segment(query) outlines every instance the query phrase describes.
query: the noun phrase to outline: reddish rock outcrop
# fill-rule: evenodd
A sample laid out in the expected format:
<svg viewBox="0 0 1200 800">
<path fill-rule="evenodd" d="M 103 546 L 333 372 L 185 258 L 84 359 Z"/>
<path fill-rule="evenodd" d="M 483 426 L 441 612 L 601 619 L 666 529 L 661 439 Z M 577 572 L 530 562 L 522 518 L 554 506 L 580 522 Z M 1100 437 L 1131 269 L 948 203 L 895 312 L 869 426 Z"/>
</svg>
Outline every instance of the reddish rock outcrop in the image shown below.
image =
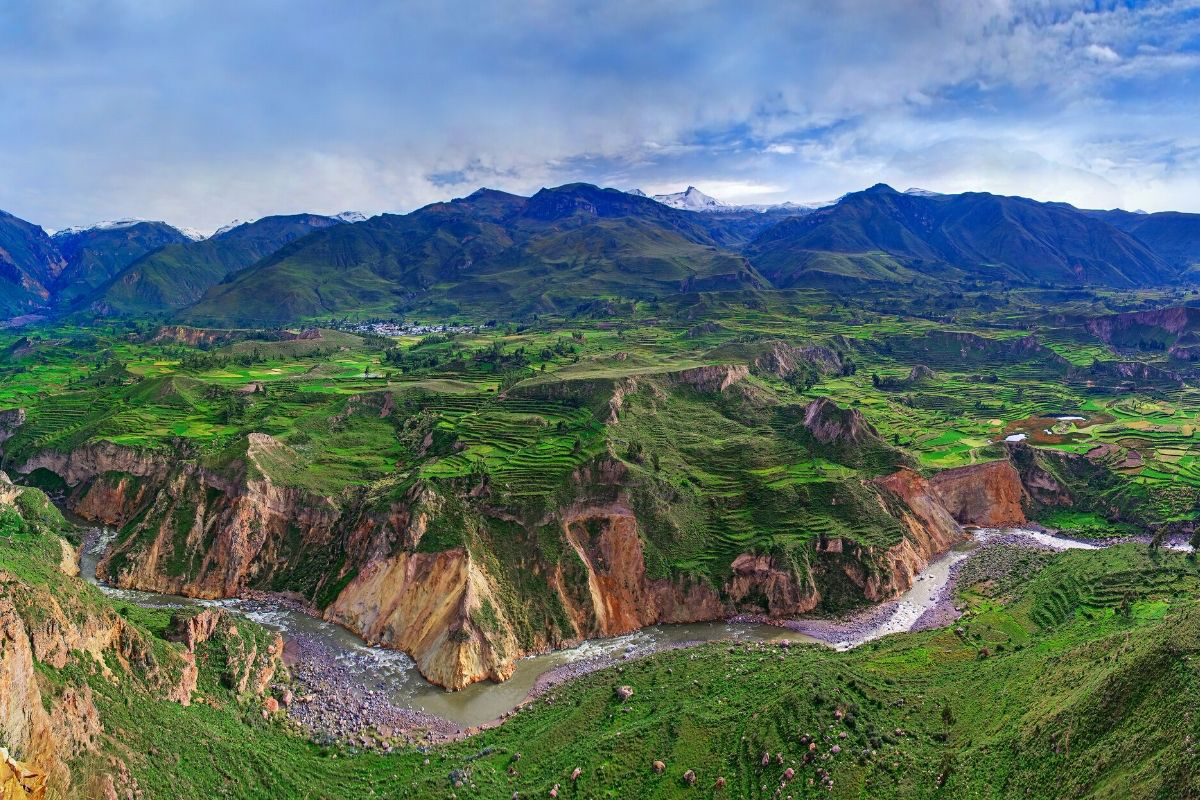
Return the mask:
<svg viewBox="0 0 1200 800">
<path fill-rule="evenodd" d="M 1126 312 L 1087 319 L 1086 326 L 1088 331 L 1107 343 L 1112 343 L 1122 333 L 1135 328 L 1155 327 L 1175 336 L 1191 330 L 1200 329 L 1200 309 L 1189 307 L 1173 307 L 1167 308 L 1133 312 Z"/>
<path fill-rule="evenodd" d="M 1029 499 L 1019 473 L 1007 459 L 940 471 L 929 480 L 941 503 L 960 524 L 988 527 L 1014 526 L 1027 523 L 1025 509 Z"/>
<path fill-rule="evenodd" d="M 966 537 L 964 532 L 931 483 L 910 469 L 904 469 L 875 480 L 878 484 L 896 495 L 904 503 L 899 515 L 907 533 L 905 538 L 886 552 L 885 561 L 889 568 L 882 573 L 891 576 L 887 590 L 894 594 L 910 588 L 917 574 L 932 560 Z M 868 599 L 883 600 L 881 587 L 869 586 Z"/>
</svg>

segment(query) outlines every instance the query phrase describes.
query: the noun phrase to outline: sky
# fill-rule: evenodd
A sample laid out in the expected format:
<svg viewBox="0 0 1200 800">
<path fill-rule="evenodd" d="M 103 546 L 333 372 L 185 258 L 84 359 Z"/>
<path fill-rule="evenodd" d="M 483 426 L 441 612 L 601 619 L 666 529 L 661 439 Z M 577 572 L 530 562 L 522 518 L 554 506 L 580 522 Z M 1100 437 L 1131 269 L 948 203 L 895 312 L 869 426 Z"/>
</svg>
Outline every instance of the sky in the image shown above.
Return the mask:
<svg viewBox="0 0 1200 800">
<path fill-rule="evenodd" d="M 51 229 L 125 217 L 159 219 L 204 230 L 273 213 L 402 212 L 486 186 L 521 193 L 573 181 L 667 193 L 692 185 L 727 202 L 821 201 L 880 182 L 946 192 L 983 191 L 1065 201 L 1084 207 L 1200 211 L 1200 0 L 1133 3 L 1044 0 L 804 0 L 709 2 L 681 0 L 381 2 L 346 0 L 7 0 L 0 5 L 0 208 Z"/>
</svg>

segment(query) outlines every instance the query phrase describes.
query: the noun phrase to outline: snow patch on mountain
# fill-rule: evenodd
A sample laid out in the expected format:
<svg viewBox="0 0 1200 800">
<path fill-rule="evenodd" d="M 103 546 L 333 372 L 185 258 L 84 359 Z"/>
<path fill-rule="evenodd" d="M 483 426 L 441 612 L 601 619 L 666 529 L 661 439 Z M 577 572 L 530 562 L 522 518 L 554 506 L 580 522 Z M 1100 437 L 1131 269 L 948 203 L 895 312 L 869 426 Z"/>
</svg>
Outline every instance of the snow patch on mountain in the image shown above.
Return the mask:
<svg viewBox="0 0 1200 800">
<path fill-rule="evenodd" d="M 688 186 L 686 190 L 678 193 L 654 195 L 653 199 L 660 203 L 676 209 L 695 211 L 721 211 L 736 210 L 733 206 L 723 203 L 712 197 L 705 194 L 693 186 Z"/>
<path fill-rule="evenodd" d="M 351 224 L 368 220 L 368 216 L 359 211 L 344 211 L 333 216 L 333 218 L 343 222 Z"/>
<path fill-rule="evenodd" d="M 235 219 L 214 231 L 210 238 L 215 238 L 225 234 L 243 225 L 249 224 L 250 221 L 247 221 L 239 219 Z"/>
<path fill-rule="evenodd" d="M 904 191 L 904 194 L 922 197 L 936 197 L 943 196 L 943 193 L 938 192 L 915 187 L 910 187 Z"/>
<path fill-rule="evenodd" d="M 139 218 L 122 218 L 122 219 L 103 221 L 84 226 L 74 226 L 55 231 L 50 234 L 55 239 L 60 239 L 94 231 L 115 230 L 132 227 L 142 223 L 151 223 L 165 225 L 172 228 L 191 240 L 196 241 L 207 238 L 206 234 L 194 228 L 174 226 L 162 221 L 150 220 Z"/>
<path fill-rule="evenodd" d="M 694 186 L 689 186 L 685 191 L 676 193 L 652 195 L 654 200 L 670 207 L 687 211 L 728 213 L 739 212 L 784 212 L 798 214 L 804 214 L 823 207 L 835 204 L 837 201 L 822 201 L 807 203 L 786 202 L 775 204 L 728 204 L 702 192 Z M 632 190 L 628 193 L 647 196 L 639 190 Z"/>
<path fill-rule="evenodd" d="M 56 231 L 51 235 L 56 238 L 75 235 L 95 230 L 110 230 L 131 227 L 147 220 L 131 218 L 98 222 L 91 225 L 81 226 L 73 226 Z"/>
</svg>

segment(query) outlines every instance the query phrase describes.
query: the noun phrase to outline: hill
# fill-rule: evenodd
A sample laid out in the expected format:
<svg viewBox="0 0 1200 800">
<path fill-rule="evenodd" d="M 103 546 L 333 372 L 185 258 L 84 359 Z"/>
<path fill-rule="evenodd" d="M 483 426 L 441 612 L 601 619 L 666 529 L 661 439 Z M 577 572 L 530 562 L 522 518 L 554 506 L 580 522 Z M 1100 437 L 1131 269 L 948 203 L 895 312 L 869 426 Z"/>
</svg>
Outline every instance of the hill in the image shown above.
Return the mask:
<svg viewBox="0 0 1200 800">
<path fill-rule="evenodd" d="M 1152 249 L 1172 267 L 1183 272 L 1200 270 L 1200 214 L 1176 212 L 1163 212 L 1148 214 L 1123 211 L 1118 209 L 1109 211 L 1088 211 L 1084 213 L 1103 220 L 1116 227 L 1133 235 Z"/>
<path fill-rule="evenodd" d="M 407 215 L 383 215 L 353 226 L 328 230 L 287 247 L 211 291 L 181 315 L 189 321 L 267 323 L 359 311 L 401 311 L 418 308 L 448 313 L 464 310 L 487 314 L 569 310 L 585 299 L 608 297 L 651 297 L 666 293 L 722 288 L 763 288 L 769 285 L 738 254 L 719 245 L 720 236 L 701 223 L 697 214 L 675 210 L 644 197 L 583 184 L 544 189 L 529 198 L 487 190 L 447 203 L 434 204 Z M 269 307 L 258 301 L 271 296 Z"/>
<path fill-rule="evenodd" d="M 205 240 L 169 244 L 139 258 L 88 295 L 82 297 L 78 305 L 106 313 L 136 314 L 161 312 L 182 307 L 199 299 L 205 291 L 231 273 L 246 268 L 287 244 L 314 231 L 343 224 L 337 219 L 311 214 L 266 217 L 255 222 L 243 224 Z"/>
<path fill-rule="evenodd" d="M 64 269 L 65 263 L 50 238 L 42 228 L 0 210 L 0 316 L 7 317 L 36 311 L 45 305 L 49 297 L 49 286 Z"/>
<path fill-rule="evenodd" d="M 900 193 L 882 183 L 864 191 L 846 195 L 836 205 L 779 223 L 756 238 L 745 251 L 749 260 L 779 287 L 872 281 L 918 283 L 931 279 L 972 278 L 1027 284 L 1141 286 L 1169 283 L 1175 275 L 1167 261 L 1136 238 L 1104 221 L 1065 206 L 985 193 L 942 195 Z"/>
<path fill-rule="evenodd" d="M 55 305 L 69 306 L 82 296 L 89 294 L 139 258 L 167 245 L 191 243 L 193 239 L 167 223 L 156 221 L 127 221 L 79 229 L 69 229 L 55 233 L 51 238 L 67 265 L 54 281 Z"/>
</svg>

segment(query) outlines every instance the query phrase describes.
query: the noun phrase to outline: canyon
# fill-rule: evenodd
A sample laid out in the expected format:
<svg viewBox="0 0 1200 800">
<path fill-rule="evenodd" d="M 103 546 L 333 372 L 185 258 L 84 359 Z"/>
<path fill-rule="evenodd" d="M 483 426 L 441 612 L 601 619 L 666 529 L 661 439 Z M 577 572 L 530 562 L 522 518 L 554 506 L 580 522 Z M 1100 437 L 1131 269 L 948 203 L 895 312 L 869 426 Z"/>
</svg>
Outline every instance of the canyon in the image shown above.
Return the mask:
<svg viewBox="0 0 1200 800">
<path fill-rule="evenodd" d="M 266 435 L 252 434 L 243 460 L 222 471 L 102 442 L 67 453 L 42 452 L 19 467 L 23 474 L 43 469 L 61 477 L 67 487 L 66 504 L 79 517 L 123 530 L 98 569 L 114 586 L 206 598 L 233 597 L 250 590 L 292 591 L 328 620 L 345 626 L 368 642 L 408 652 L 426 679 L 453 690 L 480 680 L 505 680 L 521 657 L 599 637 L 612 637 L 654 624 L 716 620 L 749 611 L 780 619 L 818 610 L 823 599 L 819 586 L 834 580 L 870 604 L 904 593 L 924 566 L 964 537 L 961 524 L 988 526 L 1022 524 L 1033 497 L 1009 459 L 943 471 L 928 480 L 906 467 L 862 484 L 876 505 L 900 523 L 905 535 L 886 548 L 840 538 L 814 537 L 801 569 L 769 553 L 745 551 L 732 557 L 725 580 L 717 583 L 683 575 L 655 577 L 647 570 L 643 527 L 630 496 L 629 468 L 617 459 L 602 459 L 570 476 L 573 499 L 535 519 L 507 520 L 532 537 L 554 529 L 565 548 L 554 563 L 530 547 L 514 567 L 531 576 L 515 587 L 479 542 L 430 552 L 421 547 L 427 530 L 459 500 L 417 484 L 398 501 L 374 508 L 277 484 L 254 466 L 282 446 Z M 562 621 L 528 635 L 538 619 L 530 599 L 561 609 Z M 483 527 L 502 519 L 506 511 L 480 498 L 470 517 Z M 867 435 L 853 419 L 845 430 L 855 439 Z M 821 437 L 837 437 L 835 428 L 821 424 Z"/>
</svg>

